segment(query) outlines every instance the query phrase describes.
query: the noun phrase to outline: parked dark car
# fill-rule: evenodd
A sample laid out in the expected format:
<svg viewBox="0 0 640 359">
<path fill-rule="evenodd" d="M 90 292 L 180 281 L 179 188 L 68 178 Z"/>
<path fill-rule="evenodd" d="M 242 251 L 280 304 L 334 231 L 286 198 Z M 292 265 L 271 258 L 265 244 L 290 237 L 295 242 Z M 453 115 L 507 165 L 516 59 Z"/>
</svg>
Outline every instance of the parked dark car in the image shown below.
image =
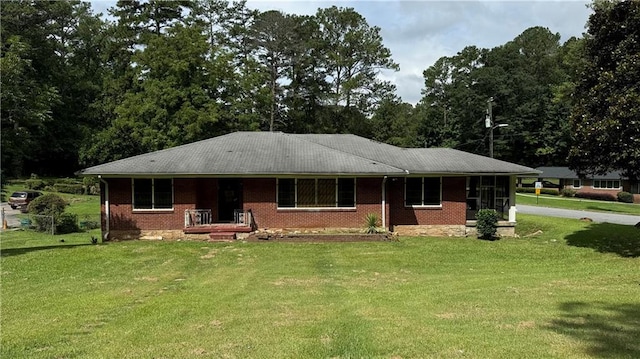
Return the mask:
<svg viewBox="0 0 640 359">
<path fill-rule="evenodd" d="M 9 204 L 12 209 L 19 209 L 24 212 L 27 208 L 28 204 L 34 199 L 38 197 L 43 193 L 36 191 L 24 190 L 26 191 L 19 191 L 12 193 L 9 200 Z"/>
</svg>

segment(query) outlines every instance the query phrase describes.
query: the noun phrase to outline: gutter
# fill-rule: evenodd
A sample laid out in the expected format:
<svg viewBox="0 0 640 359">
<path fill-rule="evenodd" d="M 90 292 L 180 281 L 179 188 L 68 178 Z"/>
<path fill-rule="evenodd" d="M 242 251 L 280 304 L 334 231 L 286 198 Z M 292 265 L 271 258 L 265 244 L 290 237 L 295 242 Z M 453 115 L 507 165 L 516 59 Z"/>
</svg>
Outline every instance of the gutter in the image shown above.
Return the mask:
<svg viewBox="0 0 640 359">
<path fill-rule="evenodd" d="M 381 203 L 382 209 L 382 217 L 381 215 L 382 226 L 385 230 L 387 229 L 386 224 L 386 184 L 387 178 L 386 174 L 383 178 L 382 185 L 382 199 Z"/>
<path fill-rule="evenodd" d="M 108 239 L 108 237 L 110 229 L 110 215 L 109 194 L 109 189 L 108 182 L 107 182 L 103 179 L 101 175 L 98 175 L 99 181 L 105 185 L 105 191 L 104 195 L 105 201 L 104 200 L 105 208 L 106 219 L 105 226 L 105 232 L 102 239 L 103 241 Z"/>
</svg>

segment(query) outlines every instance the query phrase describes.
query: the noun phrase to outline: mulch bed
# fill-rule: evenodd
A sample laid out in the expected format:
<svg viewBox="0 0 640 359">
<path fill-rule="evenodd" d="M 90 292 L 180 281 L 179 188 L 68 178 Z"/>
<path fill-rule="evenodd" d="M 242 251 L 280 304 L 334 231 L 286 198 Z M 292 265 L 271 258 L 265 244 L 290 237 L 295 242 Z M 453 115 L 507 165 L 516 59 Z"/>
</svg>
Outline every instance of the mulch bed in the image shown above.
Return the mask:
<svg viewBox="0 0 640 359">
<path fill-rule="evenodd" d="M 256 233 L 258 234 L 252 234 L 244 240 L 254 242 L 348 242 L 391 241 L 395 240 L 394 236 L 388 233 L 378 234 L 359 234 L 355 233 L 351 234 L 278 234 Z"/>
</svg>

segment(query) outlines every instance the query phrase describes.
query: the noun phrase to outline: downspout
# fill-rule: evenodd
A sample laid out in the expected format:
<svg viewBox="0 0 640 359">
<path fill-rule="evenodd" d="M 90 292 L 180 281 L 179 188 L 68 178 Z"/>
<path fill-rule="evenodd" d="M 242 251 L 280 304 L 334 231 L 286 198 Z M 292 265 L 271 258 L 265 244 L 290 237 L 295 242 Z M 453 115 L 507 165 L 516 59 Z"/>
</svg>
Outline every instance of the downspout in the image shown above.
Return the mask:
<svg viewBox="0 0 640 359">
<path fill-rule="evenodd" d="M 110 214 L 109 195 L 109 191 L 108 182 L 105 181 L 101 176 L 102 175 L 98 175 L 99 181 L 105 185 L 105 191 L 104 195 L 105 201 L 104 200 L 105 210 L 106 219 L 105 226 L 105 232 L 102 239 L 103 241 L 108 239 L 110 224 Z"/>
<path fill-rule="evenodd" d="M 385 230 L 387 229 L 386 224 L 386 184 L 387 178 L 386 174 L 383 178 L 382 185 L 382 199 L 381 203 L 382 207 L 382 217 L 381 215 L 382 226 Z"/>
</svg>

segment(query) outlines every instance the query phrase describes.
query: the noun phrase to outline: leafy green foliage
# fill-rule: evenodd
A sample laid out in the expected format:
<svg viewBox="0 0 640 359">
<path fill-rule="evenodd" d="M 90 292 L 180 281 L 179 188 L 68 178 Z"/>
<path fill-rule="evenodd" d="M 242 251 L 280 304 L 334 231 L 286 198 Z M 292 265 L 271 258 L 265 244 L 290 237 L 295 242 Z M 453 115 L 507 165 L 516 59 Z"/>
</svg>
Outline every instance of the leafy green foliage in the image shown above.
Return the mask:
<svg viewBox="0 0 640 359">
<path fill-rule="evenodd" d="M 61 197 L 55 194 L 45 194 L 36 198 L 30 202 L 27 208 L 27 211 L 32 214 L 47 217 L 35 217 L 36 229 L 40 231 L 50 231 L 52 225 L 56 225 L 62 214 L 63 214 L 68 203 Z"/>
<path fill-rule="evenodd" d="M 541 194 L 552 195 L 558 195 L 559 193 L 558 189 L 548 188 L 543 188 L 539 190 Z M 535 188 L 527 187 L 517 187 L 516 190 L 517 193 L 536 193 Z"/>
<path fill-rule="evenodd" d="M 379 220 L 377 215 L 373 213 L 370 213 L 366 215 L 365 220 L 366 233 L 371 234 L 377 233 L 378 231 L 377 227 L 378 225 Z"/>
<path fill-rule="evenodd" d="M 569 158 L 572 167 L 580 172 L 604 174 L 614 170 L 621 170 L 625 176 L 632 178 L 640 178 L 640 85 L 640 15 L 640 1 L 603 1 L 593 3 L 593 14 L 589 17 L 587 36 L 584 41 L 584 52 L 586 61 L 582 63 L 582 76 L 574 92 L 576 101 L 571 118 L 571 125 L 573 136 L 573 145 Z"/>
<path fill-rule="evenodd" d="M 616 201 L 617 197 L 614 195 L 609 193 L 593 192 L 577 192 L 575 195 L 576 198 L 580 198 L 596 200 L 609 201 Z"/>
<path fill-rule="evenodd" d="M 56 223 L 56 234 L 64 234 L 77 232 L 79 231 L 77 215 L 72 213 L 61 213 L 58 217 Z"/>
<path fill-rule="evenodd" d="M 628 203 L 632 203 L 634 202 L 634 198 L 633 194 L 623 191 L 621 191 L 617 193 L 617 199 L 619 202 Z"/>
<path fill-rule="evenodd" d="M 560 190 L 560 195 L 564 197 L 575 197 L 577 191 L 572 189 L 566 188 L 564 188 Z"/>
<path fill-rule="evenodd" d="M 476 214 L 476 227 L 478 235 L 478 238 L 487 239 L 491 240 L 495 238 L 497 231 L 497 226 L 499 215 L 495 210 L 489 209 L 480 209 Z"/>
</svg>

